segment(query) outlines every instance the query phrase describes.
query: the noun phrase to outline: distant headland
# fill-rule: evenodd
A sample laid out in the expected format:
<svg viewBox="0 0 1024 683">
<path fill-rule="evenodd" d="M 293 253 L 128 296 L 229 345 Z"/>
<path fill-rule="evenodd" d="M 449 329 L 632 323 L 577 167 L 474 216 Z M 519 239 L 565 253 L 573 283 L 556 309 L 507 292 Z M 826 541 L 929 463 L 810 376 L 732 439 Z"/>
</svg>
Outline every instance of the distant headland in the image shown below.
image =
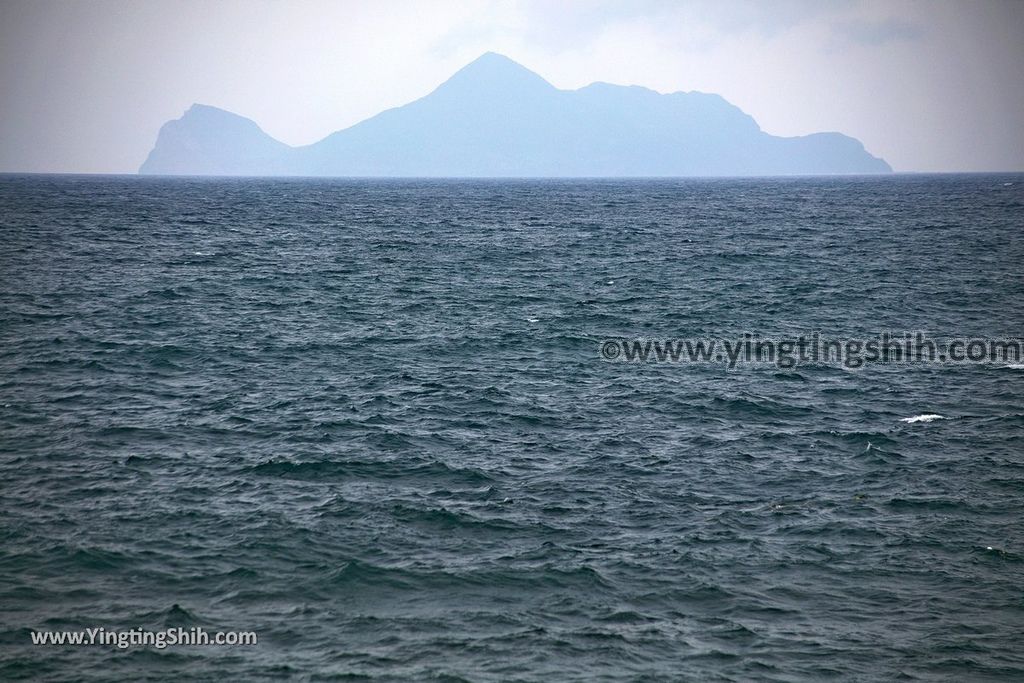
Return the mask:
<svg viewBox="0 0 1024 683">
<path fill-rule="evenodd" d="M 797 137 L 776 137 L 763 132 L 754 119 L 718 95 L 692 92 L 661 94 L 642 87 L 595 83 L 577 90 L 561 90 L 502 54 L 486 53 L 465 67 L 425 97 L 377 115 L 307 146 L 291 147 L 270 137 L 253 121 L 217 108 L 195 103 L 181 118 L 165 123 L 139 174 L 165 175 L 491 177 L 640 177 L 890 173 L 892 169 L 885 161 L 868 153 L 858 140 L 834 131 Z"/>
</svg>

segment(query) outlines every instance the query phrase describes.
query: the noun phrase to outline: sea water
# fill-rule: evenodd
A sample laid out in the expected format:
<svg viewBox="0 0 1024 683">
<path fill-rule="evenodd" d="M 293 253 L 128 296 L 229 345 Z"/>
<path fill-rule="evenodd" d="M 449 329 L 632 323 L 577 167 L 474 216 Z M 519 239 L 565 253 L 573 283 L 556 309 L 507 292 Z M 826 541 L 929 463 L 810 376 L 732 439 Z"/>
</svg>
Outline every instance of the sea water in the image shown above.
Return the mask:
<svg viewBox="0 0 1024 683">
<path fill-rule="evenodd" d="M 906 331 L 976 338 L 1021 337 L 1024 308 L 1024 177 L 1017 175 L 680 180 L 304 180 L 40 176 L 0 176 L 0 678 L 7 680 L 435 680 L 468 681 L 773 680 L 984 680 L 1024 678 L 1024 408 L 1020 362 L 804 364 L 607 361 L 600 352 L 605 339 L 792 337 L 816 332 L 849 340 Z M 33 646 L 32 633 L 99 629 L 254 631 L 258 645 L 232 647 Z"/>
</svg>

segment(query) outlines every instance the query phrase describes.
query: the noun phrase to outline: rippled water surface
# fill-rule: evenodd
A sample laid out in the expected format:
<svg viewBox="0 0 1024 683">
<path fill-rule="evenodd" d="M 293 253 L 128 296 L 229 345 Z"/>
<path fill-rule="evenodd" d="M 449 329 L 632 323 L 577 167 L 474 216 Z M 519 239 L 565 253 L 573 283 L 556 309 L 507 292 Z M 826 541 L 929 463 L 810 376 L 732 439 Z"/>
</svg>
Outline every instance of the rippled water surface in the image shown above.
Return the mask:
<svg viewBox="0 0 1024 683">
<path fill-rule="evenodd" d="M 0 680 L 315 680 L 618 681 L 1021 680 L 1024 676 L 1024 442 L 1023 369 L 1000 364 L 841 367 L 604 362 L 601 339 L 796 334 L 818 330 L 844 338 L 907 330 L 959 336 L 1021 336 L 1024 311 L 1024 176 L 980 176 L 684 181 L 403 181 L 233 180 L 5 176 L 0 188 Z M 258 632 L 259 645 L 234 648 L 33 647 L 31 631 L 177 627 Z M 903 423 L 925 413 L 946 419 Z"/>
</svg>

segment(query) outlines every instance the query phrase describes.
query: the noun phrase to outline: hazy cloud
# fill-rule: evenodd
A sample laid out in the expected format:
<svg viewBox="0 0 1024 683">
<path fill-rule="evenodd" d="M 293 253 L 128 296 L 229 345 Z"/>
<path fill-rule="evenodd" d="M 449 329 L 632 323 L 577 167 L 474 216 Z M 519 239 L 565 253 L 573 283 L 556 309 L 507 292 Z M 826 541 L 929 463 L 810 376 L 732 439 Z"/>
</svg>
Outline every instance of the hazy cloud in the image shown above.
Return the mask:
<svg viewBox="0 0 1024 683">
<path fill-rule="evenodd" d="M 834 25 L 836 32 L 850 40 L 855 42 L 874 46 L 896 41 L 914 40 L 923 36 L 925 31 L 921 26 L 902 20 L 891 18 L 877 21 L 865 20 L 840 22 Z"/>
</svg>

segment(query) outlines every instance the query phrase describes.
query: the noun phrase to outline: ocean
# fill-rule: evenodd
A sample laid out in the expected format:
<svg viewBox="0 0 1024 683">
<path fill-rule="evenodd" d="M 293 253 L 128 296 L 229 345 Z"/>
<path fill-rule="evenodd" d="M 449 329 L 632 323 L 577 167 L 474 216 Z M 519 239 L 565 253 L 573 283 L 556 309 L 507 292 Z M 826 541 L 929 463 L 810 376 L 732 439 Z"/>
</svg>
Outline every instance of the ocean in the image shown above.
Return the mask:
<svg viewBox="0 0 1024 683">
<path fill-rule="evenodd" d="M 976 681 L 1024 679 L 1024 364 L 1017 362 L 740 362 L 625 358 L 632 340 L 790 339 L 813 334 L 852 341 L 921 331 L 934 338 L 1020 339 L 1024 317 L 1024 176 L 1019 174 L 745 179 L 585 180 L 375 180 L 0 176 L 0 676 L 1 680 L 788 681 Z M 35 644 L 34 633 L 254 632 L 259 642 L 242 645 Z"/>
</svg>

